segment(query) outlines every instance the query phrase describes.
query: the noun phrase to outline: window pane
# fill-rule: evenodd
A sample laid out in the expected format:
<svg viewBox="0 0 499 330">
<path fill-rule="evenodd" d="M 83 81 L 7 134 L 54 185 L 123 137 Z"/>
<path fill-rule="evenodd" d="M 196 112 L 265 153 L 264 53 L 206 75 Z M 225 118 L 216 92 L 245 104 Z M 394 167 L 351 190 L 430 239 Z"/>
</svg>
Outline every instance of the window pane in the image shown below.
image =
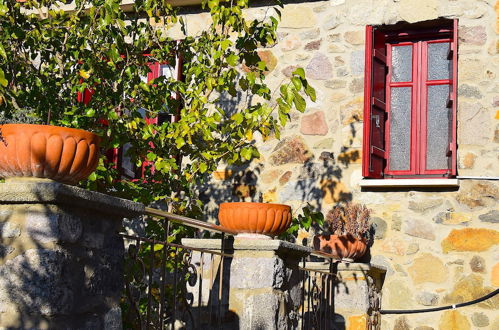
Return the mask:
<svg viewBox="0 0 499 330">
<path fill-rule="evenodd" d="M 449 85 L 434 85 L 428 87 L 428 105 L 427 128 L 427 161 L 426 168 L 430 170 L 433 169 L 448 169 L 448 158 L 446 155 L 449 143 L 449 127 L 451 120 L 451 109 L 447 107 L 447 102 L 449 95 Z"/>
<path fill-rule="evenodd" d="M 159 74 L 160 76 L 164 76 L 168 78 L 174 77 L 173 76 L 174 69 L 172 66 L 168 65 L 164 64 L 166 65 L 160 65 L 160 70 Z"/>
<path fill-rule="evenodd" d="M 447 59 L 448 54 L 450 45 L 447 43 L 428 43 L 428 80 L 450 79 L 451 69 L 451 61 Z"/>
<path fill-rule="evenodd" d="M 411 87 L 399 87 L 391 89 L 390 112 L 390 153 L 389 157 L 390 163 L 390 170 L 410 170 L 410 154 L 411 132 Z"/>
<path fill-rule="evenodd" d="M 412 81 L 412 45 L 407 46 L 396 46 L 392 47 L 392 69 L 393 67 L 392 76 L 392 82 L 403 82 Z"/>
</svg>

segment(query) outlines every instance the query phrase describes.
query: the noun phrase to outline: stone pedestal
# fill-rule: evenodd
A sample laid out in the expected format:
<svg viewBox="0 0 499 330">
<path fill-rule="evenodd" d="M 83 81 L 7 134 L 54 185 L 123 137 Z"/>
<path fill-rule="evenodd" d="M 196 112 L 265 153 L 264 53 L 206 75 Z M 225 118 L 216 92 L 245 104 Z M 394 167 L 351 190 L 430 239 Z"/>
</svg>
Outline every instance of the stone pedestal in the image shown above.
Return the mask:
<svg viewBox="0 0 499 330">
<path fill-rule="evenodd" d="M 224 275 L 224 286 L 229 285 L 228 296 L 228 307 L 224 312 L 232 316 L 224 318 L 225 327 L 243 329 L 294 329 L 298 327 L 301 292 L 301 273 L 298 267 L 302 258 L 310 253 L 309 248 L 278 240 L 242 238 L 226 241 L 225 252 L 234 254 L 229 263 L 228 277 Z M 221 240 L 203 239 L 183 239 L 182 244 L 192 247 L 219 250 L 221 246 Z M 224 263 L 224 274 L 228 265 Z"/>
<path fill-rule="evenodd" d="M 335 320 L 336 326 L 340 329 L 380 329 L 380 313 L 381 291 L 386 271 L 385 267 L 361 263 L 340 263 L 334 266 L 334 271 L 337 275 L 334 293 L 334 304 Z M 329 263 L 315 262 L 308 262 L 306 268 L 329 271 Z"/>
<path fill-rule="evenodd" d="M 118 234 L 123 217 L 136 216 L 144 210 L 140 204 L 49 181 L 21 180 L 0 184 L 0 327 L 10 328 L 93 329 L 121 329 L 121 313 L 119 302 L 123 284 L 123 240 Z"/>
</svg>

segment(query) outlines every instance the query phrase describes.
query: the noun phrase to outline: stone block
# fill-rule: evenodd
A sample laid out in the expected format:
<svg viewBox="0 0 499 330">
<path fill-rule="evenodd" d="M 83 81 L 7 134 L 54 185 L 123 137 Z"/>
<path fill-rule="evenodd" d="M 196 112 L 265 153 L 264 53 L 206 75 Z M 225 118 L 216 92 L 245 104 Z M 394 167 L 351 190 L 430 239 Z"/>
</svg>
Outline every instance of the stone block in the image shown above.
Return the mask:
<svg viewBox="0 0 499 330">
<path fill-rule="evenodd" d="M 456 196 L 456 200 L 460 203 L 465 205 L 472 209 L 484 206 L 491 205 L 495 205 L 499 199 L 499 185 L 493 182 L 481 181 L 468 181 L 461 184 L 459 192 Z"/>
<path fill-rule="evenodd" d="M 482 273 L 485 271 L 486 267 L 485 263 L 485 259 L 480 256 L 476 255 L 471 259 L 469 264 L 472 271 L 475 272 Z"/>
<path fill-rule="evenodd" d="M 318 50 L 320 48 L 322 41 L 321 39 L 313 41 L 312 41 L 306 44 L 304 48 L 305 50 L 309 51 Z"/>
<path fill-rule="evenodd" d="M 17 237 L 21 234 L 20 225 L 7 222 L 6 223 L 0 222 L 0 228 L 1 238 L 5 239 L 6 238 L 13 238 Z"/>
<path fill-rule="evenodd" d="M 318 111 L 313 113 L 302 116 L 301 123 L 300 132 L 305 135 L 326 135 L 328 132 L 328 125 L 326 124 L 326 120 L 325 115 L 323 111 Z"/>
<path fill-rule="evenodd" d="M 323 54 L 318 52 L 313 57 L 308 64 L 305 69 L 307 78 L 319 80 L 327 80 L 332 78 L 332 65 L 330 61 L 327 56 Z"/>
<path fill-rule="evenodd" d="M 460 97 L 481 99 L 482 95 L 480 91 L 477 87 L 466 84 L 463 84 L 459 86 L 458 90 L 458 94 Z"/>
<path fill-rule="evenodd" d="M 288 201 L 303 201 L 321 198 L 323 192 L 317 187 L 317 183 L 315 179 L 303 179 L 301 180 L 292 180 L 283 185 L 279 192 L 279 200 L 284 203 Z"/>
<path fill-rule="evenodd" d="M 499 287 L 499 263 L 497 263 L 492 267 L 491 276 L 491 284 L 496 287 Z"/>
<path fill-rule="evenodd" d="M 26 234 L 32 239 L 37 242 L 44 243 L 56 242 L 60 238 L 59 229 L 59 215 L 52 213 L 45 214 L 40 212 L 36 212 L 32 213 L 28 213 L 26 216 L 26 221 L 25 226 Z"/>
<path fill-rule="evenodd" d="M 249 258 L 239 257 L 233 259 L 231 267 L 232 268 L 230 282 L 230 287 L 237 289 L 248 289 L 271 288 L 280 288 L 284 282 L 285 271 L 284 266 L 284 262 L 278 258 Z"/>
<path fill-rule="evenodd" d="M 320 29 L 318 28 L 314 28 L 316 29 L 313 29 L 306 31 L 300 33 L 300 37 L 305 40 L 310 39 L 314 39 L 319 37 L 320 35 Z"/>
<path fill-rule="evenodd" d="M 280 28 L 289 28 L 293 29 L 310 28 L 314 28 L 316 25 L 316 19 L 315 14 L 312 9 L 308 6 L 294 5 L 286 5 L 282 11 L 282 19 L 279 25 Z"/>
<path fill-rule="evenodd" d="M 301 42 L 300 38 L 296 35 L 292 34 L 293 35 L 289 35 L 279 42 L 280 47 L 282 51 L 287 52 L 294 50 L 295 50 L 301 47 Z"/>
<path fill-rule="evenodd" d="M 438 18 L 437 6 L 438 6 L 437 0 L 422 0 L 418 1 L 408 0 L 400 0 L 398 8 L 398 13 L 401 18 L 405 21 L 411 23 L 428 20 L 434 19 Z"/>
<path fill-rule="evenodd" d="M 428 210 L 435 208 L 443 204 L 443 199 L 433 198 L 431 199 L 424 199 L 410 200 L 408 206 L 409 209 L 414 211 L 417 212 L 423 213 Z"/>
<path fill-rule="evenodd" d="M 474 326 L 479 327 L 487 327 L 490 323 L 490 322 L 487 316 L 482 312 L 476 312 L 472 314 L 471 319 Z"/>
<path fill-rule="evenodd" d="M 481 215 L 479 215 L 479 219 L 483 222 L 495 223 L 499 223 L 499 210 L 493 210 Z"/>
<path fill-rule="evenodd" d="M 424 219 L 413 218 L 411 219 L 406 219 L 403 230 L 405 234 L 412 236 L 429 240 L 434 240 L 436 239 L 434 226 L 428 221 Z"/>
<path fill-rule="evenodd" d="M 460 312 L 456 310 L 448 311 L 443 313 L 440 319 L 439 326 L 439 330 L 447 330 L 451 329 L 456 330 L 470 330 L 471 328 L 469 321 L 466 316 L 465 316 Z"/>
<path fill-rule="evenodd" d="M 477 299 L 493 291 L 493 288 L 485 287 L 484 288 L 483 279 L 480 275 L 476 274 L 472 274 L 463 277 L 458 281 L 456 282 L 451 292 L 444 297 L 444 303 L 449 303 L 454 304 L 461 303 L 472 300 Z M 479 303 L 476 306 L 488 309 L 499 309 L 499 296 L 495 296 Z"/>
<path fill-rule="evenodd" d="M 363 50 L 359 50 L 351 52 L 350 57 L 350 69 L 353 75 L 360 75 L 364 73 L 365 61 L 365 55 Z"/>
<path fill-rule="evenodd" d="M 427 306 L 433 306 L 437 305 L 438 301 L 438 295 L 434 293 L 423 291 L 425 292 L 420 292 L 416 297 L 417 302 L 422 305 Z"/>
<path fill-rule="evenodd" d="M 491 139 L 491 128 L 488 110 L 483 107 L 480 103 L 473 103 L 463 102 L 459 104 L 459 121 L 461 124 L 459 127 L 460 138 L 458 142 L 461 144 L 478 145 L 486 145 Z M 476 130 L 476 127 L 480 127 L 480 130 Z"/>
<path fill-rule="evenodd" d="M 313 154 L 309 151 L 308 147 L 302 137 L 295 135 L 290 137 L 285 138 L 278 143 L 270 157 L 270 163 L 275 166 L 282 165 L 290 163 L 304 163 L 309 160 L 313 159 Z"/>
<path fill-rule="evenodd" d="M 353 45 L 363 45 L 365 41 L 365 32 L 363 31 L 349 31 L 344 33 L 344 40 L 349 43 Z"/>
<path fill-rule="evenodd" d="M 459 35 L 459 42 L 472 45 L 481 46 L 485 45 L 487 38 L 486 30 L 484 26 L 461 26 L 458 31 Z"/>
<path fill-rule="evenodd" d="M 452 230 L 450 233 L 441 243 L 442 249 L 445 254 L 451 251 L 465 252 L 464 251 L 480 252 L 485 251 L 497 244 L 499 244 L 499 231 L 481 228 L 464 228 L 466 229 Z"/>
<path fill-rule="evenodd" d="M 411 267 L 408 268 L 409 273 L 414 283 L 414 284 L 427 283 L 443 283 L 447 280 L 448 276 L 448 272 L 442 261 L 438 258 L 428 253 L 426 253 L 415 259 Z"/>
</svg>

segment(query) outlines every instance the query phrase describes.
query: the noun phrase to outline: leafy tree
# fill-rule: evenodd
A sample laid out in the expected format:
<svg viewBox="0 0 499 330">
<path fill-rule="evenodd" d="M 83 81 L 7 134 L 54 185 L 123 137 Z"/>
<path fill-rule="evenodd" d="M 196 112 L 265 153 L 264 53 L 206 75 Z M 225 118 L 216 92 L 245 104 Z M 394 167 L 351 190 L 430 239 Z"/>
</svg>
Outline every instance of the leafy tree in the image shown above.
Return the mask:
<svg viewBox="0 0 499 330">
<path fill-rule="evenodd" d="M 291 109 L 305 110 L 305 95 L 315 100 L 315 91 L 306 81 L 303 69 L 297 69 L 289 81 L 275 91 L 270 90 L 265 81 L 266 63 L 259 58 L 257 50 L 275 44 L 278 18 L 271 16 L 258 20 L 246 20 L 242 11 L 248 7 L 248 0 L 203 0 L 203 8 L 210 13 L 211 24 L 197 36 L 188 36 L 183 16 L 166 1 L 136 0 L 132 12 L 124 12 L 119 0 L 76 0 L 74 11 L 62 11 L 55 0 L 28 0 L 24 2 L 13 0 L 0 0 L 0 112 L 7 118 L 15 117 L 17 113 L 26 111 L 50 124 L 91 130 L 103 137 L 102 150 L 130 144 L 126 154 L 139 166 L 145 161 L 151 162 L 142 180 L 124 180 L 111 163 L 102 158 L 97 170 L 86 183 L 87 187 L 128 198 L 148 204 L 160 200 L 174 206 L 175 212 L 188 213 L 199 205 L 193 189 L 223 162 L 229 164 L 244 162 L 259 156 L 252 136 L 259 134 L 265 139 L 274 135 L 278 137 Z M 148 84 L 140 78 L 147 75 L 150 62 L 173 63 L 178 55 L 183 58 L 183 81 L 161 76 Z M 244 92 L 250 100 L 229 111 L 223 109 L 221 99 Z M 162 112 L 176 117 L 178 121 L 152 124 L 140 115 L 145 109 L 147 118 L 155 118 Z M 76 94 L 91 89 L 94 93 L 88 105 L 77 101 Z M 172 39 L 170 31 L 178 25 L 186 36 L 180 40 Z M 279 16 L 280 0 L 276 0 L 275 16 Z"/>
</svg>

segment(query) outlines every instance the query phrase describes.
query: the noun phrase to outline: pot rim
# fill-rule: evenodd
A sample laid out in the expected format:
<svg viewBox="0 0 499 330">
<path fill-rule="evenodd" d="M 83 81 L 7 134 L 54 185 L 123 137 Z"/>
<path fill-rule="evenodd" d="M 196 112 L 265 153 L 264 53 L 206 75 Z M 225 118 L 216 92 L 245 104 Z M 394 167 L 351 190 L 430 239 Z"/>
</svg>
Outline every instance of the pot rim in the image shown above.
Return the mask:
<svg viewBox="0 0 499 330">
<path fill-rule="evenodd" d="M 219 205 L 220 207 L 227 206 L 225 207 L 232 206 L 254 206 L 273 207 L 271 206 L 278 207 L 283 207 L 291 209 L 291 206 L 285 204 L 275 203 L 252 202 L 224 202 Z"/>
<path fill-rule="evenodd" d="M 350 239 L 352 238 L 356 240 L 361 241 L 365 243 L 367 243 L 367 239 L 365 238 L 359 238 L 349 233 L 349 234 L 344 235 L 330 234 L 322 234 L 314 235 L 314 237 L 319 237 L 330 236 L 330 238 L 334 238 L 347 237 L 345 238 Z"/>
<path fill-rule="evenodd" d="M 100 143 L 101 139 L 97 134 L 87 130 L 77 128 L 73 128 L 61 126 L 54 125 L 38 124 L 16 123 L 8 123 L 6 124 L 0 124 L 0 128 L 4 128 L 2 127 L 8 128 L 15 129 L 15 126 L 21 126 L 20 129 L 23 127 L 33 130 L 34 129 L 45 130 L 48 128 L 65 131 L 70 133 L 71 134 L 75 134 L 91 135 L 99 140 Z"/>
</svg>

